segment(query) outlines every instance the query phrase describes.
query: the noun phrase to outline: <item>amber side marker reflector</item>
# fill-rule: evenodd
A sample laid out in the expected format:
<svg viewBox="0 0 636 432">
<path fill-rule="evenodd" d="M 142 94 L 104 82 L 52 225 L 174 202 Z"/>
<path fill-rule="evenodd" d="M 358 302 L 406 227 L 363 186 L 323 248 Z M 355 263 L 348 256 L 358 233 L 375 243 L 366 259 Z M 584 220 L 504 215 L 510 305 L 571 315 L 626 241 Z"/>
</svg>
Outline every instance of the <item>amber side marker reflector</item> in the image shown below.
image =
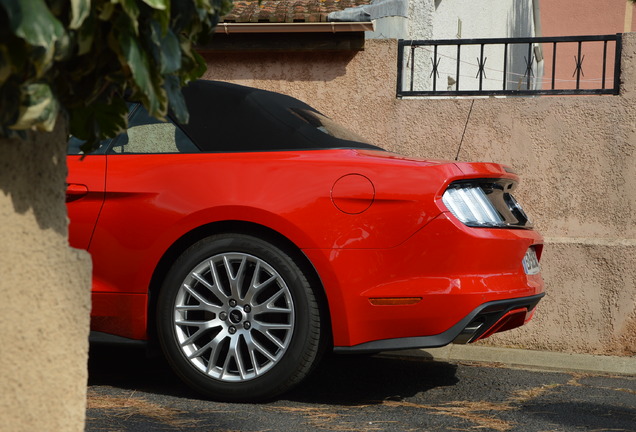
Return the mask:
<svg viewBox="0 0 636 432">
<path fill-rule="evenodd" d="M 385 305 L 409 305 L 416 304 L 423 299 L 419 297 L 412 297 L 410 298 L 370 298 L 369 300 L 371 304 L 376 306 Z"/>
</svg>

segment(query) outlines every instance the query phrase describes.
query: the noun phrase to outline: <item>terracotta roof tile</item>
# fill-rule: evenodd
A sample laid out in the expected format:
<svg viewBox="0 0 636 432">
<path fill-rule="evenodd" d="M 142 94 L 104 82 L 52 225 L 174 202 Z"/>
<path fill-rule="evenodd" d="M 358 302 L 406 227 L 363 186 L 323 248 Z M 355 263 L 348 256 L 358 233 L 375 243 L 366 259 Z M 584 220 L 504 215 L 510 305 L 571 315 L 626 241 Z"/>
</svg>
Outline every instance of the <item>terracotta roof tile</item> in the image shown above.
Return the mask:
<svg viewBox="0 0 636 432">
<path fill-rule="evenodd" d="M 251 23 L 267 22 L 276 23 L 305 22 L 327 22 L 327 16 L 330 12 L 342 10 L 361 5 L 370 4 L 372 0 L 262 0 L 259 6 L 258 0 L 236 0 L 234 3 L 234 9 L 222 19 L 222 22 Z"/>
</svg>

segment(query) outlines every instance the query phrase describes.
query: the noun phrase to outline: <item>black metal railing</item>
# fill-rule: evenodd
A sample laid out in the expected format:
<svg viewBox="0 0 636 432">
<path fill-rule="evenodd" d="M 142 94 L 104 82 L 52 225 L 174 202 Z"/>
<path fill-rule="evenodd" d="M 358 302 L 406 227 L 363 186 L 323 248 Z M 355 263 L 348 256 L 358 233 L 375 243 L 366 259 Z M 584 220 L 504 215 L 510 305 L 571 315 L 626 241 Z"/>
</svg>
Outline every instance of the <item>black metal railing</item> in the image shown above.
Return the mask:
<svg viewBox="0 0 636 432">
<path fill-rule="evenodd" d="M 399 40 L 398 56 L 397 97 L 415 96 L 564 95 L 618 94 L 620 83 L 621 34 L 611 35 L 560 37 L 436 40 Z"/>
</svg>

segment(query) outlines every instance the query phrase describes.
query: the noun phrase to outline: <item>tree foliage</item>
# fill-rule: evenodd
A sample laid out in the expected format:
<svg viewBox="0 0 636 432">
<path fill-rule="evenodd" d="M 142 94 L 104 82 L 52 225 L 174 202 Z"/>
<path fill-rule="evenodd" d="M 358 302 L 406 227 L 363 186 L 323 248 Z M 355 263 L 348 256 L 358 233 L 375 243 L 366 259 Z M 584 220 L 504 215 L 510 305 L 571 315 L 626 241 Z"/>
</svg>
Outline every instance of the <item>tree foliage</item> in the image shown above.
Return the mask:
<svg viewBox="0 0 636 432">
<path fill-rule="evenodd" d="M 164 119 L 170 107 L 180 121 L 187 121 L 187 112 L 180 88 L 188 82 L 201 76 L 205 69 L 205 62 L 194 50 L 193 45 L 211 33 L 220 16 L 231 10 L 232 0 L 0 0 L 0 137 L 23 135 L 26 130 L 51 131 L 59 114 L 68 115 L 70 133 L 92 145 L 102 138 L 113 137 L 127 128 L 127 109 L 123 98 L 125 94 L 141 102 L 153 116 Z"/>
</svg>

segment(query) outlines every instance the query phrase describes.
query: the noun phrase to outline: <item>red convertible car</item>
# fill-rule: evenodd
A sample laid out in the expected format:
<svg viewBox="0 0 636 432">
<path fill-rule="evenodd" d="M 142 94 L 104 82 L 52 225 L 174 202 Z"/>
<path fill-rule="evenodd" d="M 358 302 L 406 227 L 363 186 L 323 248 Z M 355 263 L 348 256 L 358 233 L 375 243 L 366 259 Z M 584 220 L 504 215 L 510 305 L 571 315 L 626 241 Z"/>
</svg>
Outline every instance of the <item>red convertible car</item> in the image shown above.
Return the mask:
<svg viewBox="0 0 636 432">
<path fill-rule="evenodd" d="M 69 140 L 67 201 L 72 246 L 88 250 L 93 256 L 92 334 L 159 343 L 171 366 L 186 383 L 209 397 L 226 400 L 257 400 L 278 395 L 301 381 L 313 368 L 327 349 L 340 353 L 364 353 L 472 342 L 527 323 L 544 293 L 539 268 L 543 241 L 512 194 L 520 179 L 508 168 L 499 164 L 434 161 L 402 157 L 369 144 L 304 103 L 281 94 L 219 82 L 196 81 L 183 90 L 190 115 L 189 124 L 156 121 L 138 104 L 130 103 L 129 132 L 102 143 L 97 151 L 83 155 L 75 138 Z"/>
</svg>

